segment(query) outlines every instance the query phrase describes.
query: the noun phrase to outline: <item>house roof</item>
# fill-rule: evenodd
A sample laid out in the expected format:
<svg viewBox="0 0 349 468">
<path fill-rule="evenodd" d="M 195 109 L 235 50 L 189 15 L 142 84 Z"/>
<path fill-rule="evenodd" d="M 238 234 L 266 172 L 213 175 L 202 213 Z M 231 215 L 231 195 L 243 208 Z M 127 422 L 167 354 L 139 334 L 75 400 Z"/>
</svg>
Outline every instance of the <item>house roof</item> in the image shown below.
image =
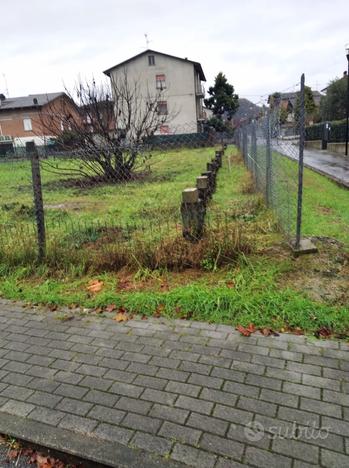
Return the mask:
<svg viewBox="0 0 349 468">
<path fill-rule="evenodd" d="M 202 68 L 200 63 L 188 59 L 175 56 L 164 53 L 149 49 L 146 50 L 108 69 L 103 72 L 105 74 L 110 77 L 110 72 L 114 69 L 127 64 L 128 63 L 141 56 L 147 54 L 154 54 L 163 55 L 163 56 L 182 61 L 191 63 L 193 64 L 195 69 L 199 74 L 201 81 L 206 81 L 206 79 Z"/>
<path fill-rule="evenodd" d="M 64 92 L 58 92 L 54 93 L 36 94 L 31 94 L 27 96 L 19 97 L 13 97 L 1 99 L 0 106 L 0 110 L 8 110 L 38 107 L 40 107 L 51 102 L 57 98 L 64 95 Z M 36 98 L 36 102 L 34 101 Z"/>
</svg>

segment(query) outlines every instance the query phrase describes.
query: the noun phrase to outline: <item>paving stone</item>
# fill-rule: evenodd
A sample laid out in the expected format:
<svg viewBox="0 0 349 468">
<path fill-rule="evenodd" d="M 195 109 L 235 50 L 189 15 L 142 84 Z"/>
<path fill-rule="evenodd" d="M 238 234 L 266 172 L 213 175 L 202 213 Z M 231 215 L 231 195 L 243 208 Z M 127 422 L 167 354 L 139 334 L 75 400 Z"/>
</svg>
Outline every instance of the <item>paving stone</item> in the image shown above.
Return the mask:
<svg viewBox="0 0 349 468">
<path fill-rule="evenodd" d="M 349 465 L 349 456 L 342 454 L 324 449 L 321 449 L 321 466 L 322 466 L 330 468 L 334 467 L 339 468 L 347 468 Z"/>
<path fill-rule="evenodd" d="M 312 446 L 308 443 L 301 442 L 297 440 L 293 440 L 277 438 L 272 442 L 272 450 L 279 453 L 283 455 L 294 457 L 311 463 L 318 463 L 319 459 L 319 447 Z"/>
<path fill-rule="evenodd" d="M 36 407 L 28 416 L 29 419 L 31 419 L 48 424 L 55 426 L 57 426 L 57 425 L 65 415 L 63 412 L 55 410 L 51 408 L 40 407 Z"/>
<path fill-rule="evenodd" d="M 162 367 L 160 367 L 156 373 L 155 375 L 160 378 L 170 380 L 174 380 L 180 382 L 184 382 L 189 379 L 190 374 L 189 372 L 185 372 L 172 369 L 166 369 Z"/>
<path fill-rule="evenodd" d="M 144 392 L 141 396 L 141 399 L 151 401 L 156 403 L 165 404 L 172 406 L 177 398 L 177 394 L 176 394 L 169 392 L 161 391 L 154 389 L 146 388 Z"/>
<path fill-rule="evenodd" d="M 109 441 L 114 441 L 118 442 L 122 444 L 127 444 L 130 440 L 134 433 L 134 431 L 105 423 L 101 423 L 93 432 L 95 436 Z"/>
<path fill-rule="evenodd" d="M 186 396 L 180 395 L 176 401 L 175 406 L 178 407 L 205 414 L 210 414 L 212 409 L 214 405 L 212 402 L 201 400 Z"/>
<path fill-rule="evenodd" d="M 158 431 L 161 424 L 161 420 L 146 416 L 132 413 L 128 413 L 124 419 L 123 419 L 121 424 L 126 427 L 129 428 L 142 431 L 147 432 L 154 434 Z M 160 432 L 159 435 L 163 435 Z"/>
<path fill-rule="evenodd" d="M 278 369 L 284 369 L 286 364 L 286 360 L 284 359 L 279 359 L 275 357 L 270 357 L 270 356 L 255 354 L 257 355 L 253 355 L 252 362 L 252 363 L 257 364 L 263 365 L 271 367 L 274 367 Z"/>
<path fill-rule="evenodd" d="M 247 447 L 245 455 L 245 460 L 246 462 L 261 468 L 268 468 L 272 467 L 283 468 L 291 468 L 292 459 L 281 455 L 272 453 L 258 448 L 251 447 Z"/>
<path fill-rule="evenodd" d="M 36 391 L 26 400 L 30 403 L 32 403 L 39 406 L 50 407 L 48 408 L 53 408 L 61 401 L 63 397 L 57 395 L 53 395 L 46 392 Z"/>
<path fill-rule="evenodd" d="M 225 380 L 230 380 L 236 382 L 240 382 L 240 383 L 244 382 L 246 375 L 246 373 L 235 370 L 216 367 L 214 367 L 211 373 L 211 376 L 221 378 Z"/>
<path fill-rule="evenodd" d="M 123 371 L 121 370 L 111 369 L 103 376 L 103 380 L 105 380 L 105 383 L 102 384 L 105 385 L 109 382 L 115 380 L 127 383 L 132 383 L 135 379 L 137 374 L 133 372 Z M 94 377 L 86 377 L 86 379 L 95 379 Z M 101 381 L 102 381 L 102 379 L 97 379 L 95 380 Z"/>
<path fill-rule="evenodd" d="M 82 416 L 85 416 L 92 407 L 93 405 L 90 403 L 69 398 L 65 398 L 59 402 L 56 407 L 56 409 L 57 409 L 70 413 Z"/>
<path fill-rule="evenodd" d="M 226 381 L 223 386 L 223 390 L 227 392 L 230 392 L 239 395 L 244 395 L 256 398 L 258 397 L 260 390 L 258 387 L 254 387 L 250 385 L 242 384 L 234 382 Z"/>
<path fill-rule="evenodd" d="M 349 406 L 349 395 L 343 394 L 345 393 L 336 392 L 324 389 L 323 392 L 323 400 L 325 401 L 334 403 L 345 406 Z"/>
<path fill-rule="evenodd" d="M 115 406 L 117 408 L 123 410 L 141 414 L 147 414 L 152 406 L 152 403 L 145 401 L 127 397 L 124 396 L 119 399 Z"/>
<path fill-rule="evenodd" d="M 167 380 L 157 378 L 149 376 L 138 375 L 134 381 L 133 380 L 133 384 L 138 385 L 145 387 L 148 387 L 160 390 L 162 390 L 166 387 L 167 383 Z"/>
<path fill-rule="evenodd" d="M 47 367 L 33 365 L 31 368 L 26 371 L 26 374 L 31 375 L 35 377 L 45 378 L 48 379 L 52 379 L 55 374 L 57 373 L 57 369 L 45 368 Z"/>
<path fill-rule="evenodd" d="M 284 359 L 289 361 L 302 362 L 303 360 L 303 355 L 304 354 L 295 352 L 282 350 L 278 349 L 270 349 L 269 356 L 276 358 Z"/>
<path fill-rule="evenodd" d="M 198 374 L 192 373 L 188 381 L 188 383 L 204 386 L 212 388 L 219 389 L 222 387 L 223 383 L 223 379 L 215 377 L 209 376 L 204 376 L 200 374 Z"/>
<path fill-rule="evenodd" d="M 166 456 L 170 453 L 173 443 L 165 438 L 159 437 L 141 432 L 136 432 L 130 443 L 132 446 L 165 456 Z"/>
<path fill-rule="evenodd" d="M 9 385 L 1 392 L 1 396 L 11 398 L 17 400 L 23 400 L 23 401 L 30 397 L 34 392 L 33 390 L 27 388 L 14 385 Z"/>
<path fill-rule="evenodd" d="M 91 435 L 93 431 L 96 427 L 98 425 L 98 421 L 93 420 L 88 418 L 74 415 L 70 414 L 65 414 L 63 418 L 59 423 L 59 427 L 81 433 Z"/>
<path fill-rule="evenodd" d="M 29 403 L 24 402 L 15 400 L 9 400 L 1 407 L 1 411 L 7 413 L 18 416 L 25 417 L 35 408 L 35 406 Z"/>
<path fill-rule="evenodd" d="M 224 420 L 238 424 L 246 424 L 252 421 L 253 417 L 253 413 L 246 411 L 234 408 L 229 407 L 224 405 L 216 404 L 213 412 L 213 416 Z"/>
<path fill-rule="evenodd" d="M 73 372 L 79 367 L 79 363 L 77 362 L 69 361 L 61 359 L 56 359 L 51 365 L 52 368 L 67 372 Z"/>
<path fill-rule="evenodd" d="M 166 391 L 175 393 L 182 394 L 193 397 L 197 397 L 201 389 L 201 387 L 197 385 L 194 385 L 186 383 L 170 381 L 167 385 L 165 389 Z"/>
<path fill-rule="evenodd" d="M 192 445 L 197 445 L 201 436 L 202 432 L 196 429 L 191 428 L 165 421 L 162 425 L 160 430 L 158 434 L 161 436 L 168 438 L 174 441 Z"/>
<path fill-rule="evenodd" d="M 316 388 L 309 386 L 291 383 L 285 382 L 283 382 L 283 391 L 287 393 L 295 394 L 301 396 L 318 399 L 320 399 L 321 395 L 321 393 L 320 388 Z"/>
<path fill-rule="evenodd" d="M 112 380 L 108 380 L 107 378 L 100 378 L 88 376 L 85 377 L 84 376 L 80 382 L 80 386 L 85 387 L 91 388 L 103 391 L 107 391 L 111 386 L 113 382 Z"/>
<path fill-rule="evenodd" d="M 100 405 L 96 405 L 89 411 L 88 416 L 89 418 L 101 421 L 101 422 L 105 422 L 114 424 L 118 424 L 124 417 L 126 413 L 125 411 L 109 408 Z M 86 415 L 87 412 L 83 414 Z"/>
<path fill-rule="evenodd" d="M 300 402 L 300 409 L 304 410 L 309 411 L 323 415 L 331 416 L 337 418 L 342 418 L 342 410 L 341 406 L 316 400 L 301 397 Z"/>
<path fill-rule="evenodd" d="M 191 466 L 196 466 L 200 468 L 213 468 L 216 462 L 217 457 L 214 455 L 187 445 L 176 443 L 173 450 L 171 454 L 171 458 L 178 461 Z M 229 465 L 230 468 L 234 468 L 233 465 Z"/>
<path fill-rule="evenodd" d="M 313 387 L 318 387 L 325 388 L 336 391 L 340 391 L 340 383 L 331 379 L 327 378 L 320 377 L 303 374 L 303 379 L 302 377 L 303 384 L 307 385 L 311 385 Z"/>
<path fill-rule="evenodd" d="M 200 442 L 200 447 L 217 454 L 231 457 L 238 460 L 241 460 L 244 449 L 244 445 L 238 442 L 220 437 L 210 434 L 205 433 L 202 438 Z"/>
<path fill-rule="evenodd" d="M 184 372 L 196 373 L 205 375 L 209 375 L 212 369 L 212 366 L 204 364 L 195 363 L 186 361 L 184 361 L 179 365 L 179 370 L 186 371 Z"/>
<path fill-rule="evenodd" d="M 212 434 L 216 434 L 222 436 L 226 434 L 228 427 L 228 422 L 215 418 L 197 413 L 192 412 L 186 422 L 187 426 L 196 428 L 201 430 L 205 428 L 205 431 Z"/>
<path fill-rule="evenodd" d="M 67 384 L 61 384 L 56 388 L 55 392 L 56 394 L 71 398 L 75 398 L 79 399 L 83 397 L 88 391 L 88 389 L 84 387 L 82 387 L 75 385 L 75 386 Z"/>
<path fill-rule="evenodd" d="M 180 424 L 184 424 L 185 421 L 189 415 L 189 411 L 184 409 L 176 408 L 171 407 L 166 405 L 154 404 L 149 413 L 149 416 L 166 420 Z"/>
<path fill-rule="evenodd" d="M 316 365 L 299 363 L 290 361 L 292 362 L 287 362 L 286 367 L 287 370 L 296 372 L 301 373 L 309 374 L 311 375 L 320 376 L 321 374 L 321 367 Z"/>
<path fill-rule="evenodd" d="M 152 365 L 145 364 L 133 362 L 128 366 L 127 371 L 127 372 L 131 373 L 144 375 L 155 376 L 159 370 L 159 367 Z M 110 374 L 113 371 L 109 371 Z"/>
<path fill-rule="evenodd" d="M 199 397 L 201 399 L 208 400 L 214 402 L 221 403 L 225 405 L 231 406 L 235 406 L 238 397 L 228 392 L 224 392 L 222 391 L 209 388 L 203 388 L 203 389 Z"/>
<path fill-rule="evenodd" d="M 29 382 L 33 379 L 33 377 L 18 373 L 12 373 L 10 372 L 5 375 L 1 380 L 6 383 L 21 386 L 27 386 Z"/>
<path fill-rule="evenodd" d="M 72 372 L 60 371 L 56 371 L 58 372 L 54 375 L 54 379 L 57 381 L 73 385 L 78 384 L 83 378 L 83 376 Z"/>
<path fill-rule="evenodd" d="M 119 395 L 123 395 L 131 397 L 137 398 L 140 396 L 144 389 L 143 387 L 136 386 L 131 384 L 120 382 L 115 382 L 109 390 L 109 392 L 114 393 Z M 154 391 L 156 390 L 151 390 Z"/>
<path fill-rule="evenodd" d="M 266 432 L 264 433 L 256 434 L 259 436 L 256 438 L 248 438 L 246 434 L 249 434 L 250 426 L 242 425 L 231 423 L 226 437 L 242 443 L 258 447 L 264 449 L 269 449 L 271 435 Z M 252 431 L 253 431 L 254 426 L 252 426 Z M 255 432 L 251 432 L 254 434 Z"/>
<path fill-rule="evenodd" d="M 84 397 L 83 400 L 92 403 L 94 403 L 108 407 L 114 407 L 119 398 L 117 395 L 115 395 L 97 390 L 93 389 L 88 392 Z"/>
<path fill-rule="evenodd" d="M 257 399 L 249 398 L 241 396 L 239 399 L 237 406 L 238 408 L 242 409 L 256 413 L 264 414 L 268 416 L 272 417 L 276 415 L 277 407 L 275 404 L 264 402 Z"/>
<path fill-rule="evenodd" d="M 248 374 L 246 378 L 246 383 L 250 385 L 253 385 L 257 387 L 261 387 L 276 390 L 281 390 L 282 385 L 282 381 L 274 378 L 257 375 L 252 374 Z M 252 395 L 247 395 L 250 396 L 254 396 Z"/>
<path fill-rule="evenodd" d="M 304 354 L 304 363 L 306 364 L 310 364 L 320 366 L 335 368 L 339 368 L 339 360 L 335 358 L 331 358 L 320 356 L 314 356 L 309 354 Z"/>
<path fill-rule="evenodd" d="M 6 371 L 18 373 L 24 373 L 26 372 L 32 367 L 31 364 L 22 363 L 22 362 L 11 361 L 9 362 L 3 366 L 2 371 Z"/>
<path fill-rule="evenodd" d="M 304 426 L 320 427 L 320 419 L 318 414 L 313 413 L 296 409 L 283 407 L 279 407 L 278 416 L 279 418 L 298 423 Z"/>
<path fill-rule="evenodd" d="M 247 466 L 238 462 L 237 461 L 222 457 L 219 457 L 217 462 L 215 468 L 242 468 Z"/>
<path fill-rule="evenodd" d="M 109 369 L 124 370 L 129 366 L 130 362 L 125 360 L 110 358 L 102 358 L 101 362 L 100 360 L 100 365 L 105 367 Z M 123 352 L 120 353 L 123 354 Z"/>
<path fill-rule="evenodd" d="M 268 377 L 284 380 L 288 382 L 300 383 L 302 380 L 302 374 L 298 372 L 296 372 L 285 370 L 267 367 L 265 375 Z"/>
<path fill-rule="evenodd" d="M 329 417 L 326 416 L 322 417 L 322 424 L 325 428 L 326 426 L 330 432 L 341 435 L 347 437 L 349 436 L 349 422 L 340 420 L 341 419 L 336 419 Z"/>
</svg>

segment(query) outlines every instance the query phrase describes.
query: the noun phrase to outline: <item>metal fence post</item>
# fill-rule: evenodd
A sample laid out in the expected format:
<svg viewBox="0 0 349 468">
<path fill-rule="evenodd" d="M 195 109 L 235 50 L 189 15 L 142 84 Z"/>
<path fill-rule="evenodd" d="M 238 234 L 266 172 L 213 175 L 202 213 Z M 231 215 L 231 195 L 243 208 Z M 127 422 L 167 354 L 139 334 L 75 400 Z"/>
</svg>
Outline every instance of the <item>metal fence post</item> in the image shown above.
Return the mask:
<svg viewBox="0 0 349 468">
<path fill-rule="evenodd" d="M 301 235 L 302 213 L 303 186 L 303 179 L 304 163 L 303 159 L 304 153 L 305 131 L 305 76 L 303 73 L 301 77 L 300 102 L 299 129 L 300 138 L 299 141 L 299 151 L 298 174 L 298 185 L 297 208 L 296 237 L 295 246 L 296 249 L 299 249 L 300 245 Z"/>
<path fill-rule="evenodd" d="M 266 125 L 266 195 L 265 193 L 267 205 L 271 207 L 272 201 L 272 163 L 271 140 L 271 134 L 270 115 L 270 111 L 268 108 L 267 112 Z"/>
<path fill-rule="evenodd" d="M 252 166 L 251 165 L 254 178 L 255 182 L 256 181 L 257 175 L 257 149 L 256 128 L 256 124 L 254 120 L 251 125 L 251 152 L 252 162 L 251 160 Z"/>
<path fill-rule="evenodd" d="M 35 213 L 37 229 L 38 249 L 38 259 L 40 263 L 44 259 L 46 252 L 46 235 L 45 230 L 44 209 L 43 204 L 42 189 L 40 167 L 39 155 L 36 147 L 34 142 L 26 142 L 26 152 L 29 157 L 31 161 L 32 179 L 33 191 L 34 197 Z"/>
<path fill-rule="evenodd" d="M 243 134 L 242 149 L 244 161 L 246 166 L 248 167 L 248 162 L 247 157 L 248 147 L 247 130 L 245 125 L 243 128 Z"/>
</svg>

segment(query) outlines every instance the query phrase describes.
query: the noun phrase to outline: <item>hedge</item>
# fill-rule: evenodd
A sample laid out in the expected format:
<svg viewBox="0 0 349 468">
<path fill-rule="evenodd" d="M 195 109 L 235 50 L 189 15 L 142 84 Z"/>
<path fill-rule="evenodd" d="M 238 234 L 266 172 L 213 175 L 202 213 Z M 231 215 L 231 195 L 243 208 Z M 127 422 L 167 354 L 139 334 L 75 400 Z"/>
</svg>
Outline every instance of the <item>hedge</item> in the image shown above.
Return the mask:
<svg viewBox="0 0 349 468">
<path fill-rule="evenodd" d="M 329 122 L 331 126 L 329 134 L 329 142 L 345 142 L 346 134 L 346 120 L 337 121 Z M 305 136 L 307 141 L 316 140 L 322 140 L 325 123 L 323 122 L 305 128 Z"/>
</svg>

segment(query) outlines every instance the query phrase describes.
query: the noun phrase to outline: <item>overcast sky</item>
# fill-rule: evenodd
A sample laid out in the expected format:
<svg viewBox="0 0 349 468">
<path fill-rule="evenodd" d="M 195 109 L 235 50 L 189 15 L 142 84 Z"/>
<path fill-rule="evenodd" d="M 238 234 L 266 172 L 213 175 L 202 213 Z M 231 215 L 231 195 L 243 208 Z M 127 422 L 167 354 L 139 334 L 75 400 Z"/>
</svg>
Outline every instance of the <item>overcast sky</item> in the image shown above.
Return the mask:
<svg viewBox="0 0 349 468">
<path fill-rule="evenodd" d="M 104 70 L 146 49 L 144 33 L 148 34 L 152 49 L 201 62 L 209 86 L 219 71 L 223 71 L 239 95 L 257 102 L 267 94 L 274 91 L 293 90 L 302 72 L 306 73 L 306 82 L 317 90 L 325 87 L 329 80 L 342 74 L 346 67 L 344 47 L 349 41 L 349 0 L 222 0 L 216 1 L 196 0 L 1 0 L 0 51 L 0 92 L 14 96 L 63 90 L 64 84 L 71 88 L 78 75 L 102 79 Z"/>
</svg>

